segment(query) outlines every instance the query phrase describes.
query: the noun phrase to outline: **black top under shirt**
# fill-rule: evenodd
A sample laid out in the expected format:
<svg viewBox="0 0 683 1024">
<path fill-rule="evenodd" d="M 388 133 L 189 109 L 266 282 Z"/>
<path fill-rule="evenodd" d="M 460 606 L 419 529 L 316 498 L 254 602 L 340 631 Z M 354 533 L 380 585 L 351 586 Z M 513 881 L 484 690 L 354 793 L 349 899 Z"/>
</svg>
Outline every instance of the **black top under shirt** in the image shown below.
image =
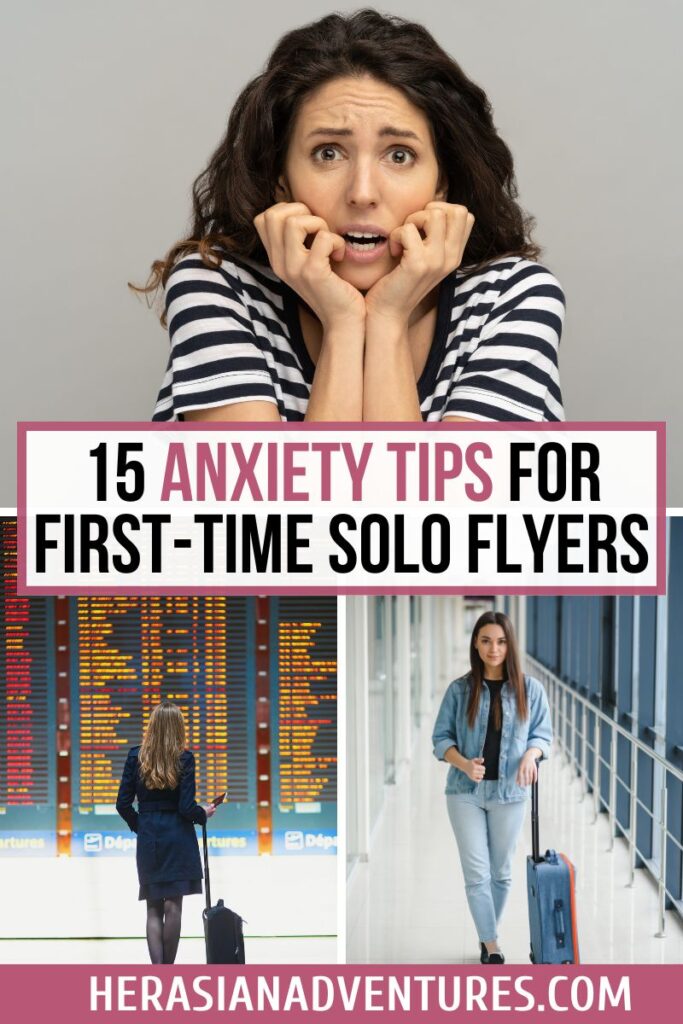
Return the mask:
<svg viewBox="0 0 683 1024">
<path fill-rule="evenodd" d="M 490 692 L 490 704 L 486 735 L 483 752 L 485 770 L 484 781 L 499 780 L 499 765 L 502 725 L 502 714 L 501 691 L 506 680 L 493 680 L 483 679 Z M 496 729 L 493 724 L 494 709 L 499 708 L 501 725 Z"/>
</svg>

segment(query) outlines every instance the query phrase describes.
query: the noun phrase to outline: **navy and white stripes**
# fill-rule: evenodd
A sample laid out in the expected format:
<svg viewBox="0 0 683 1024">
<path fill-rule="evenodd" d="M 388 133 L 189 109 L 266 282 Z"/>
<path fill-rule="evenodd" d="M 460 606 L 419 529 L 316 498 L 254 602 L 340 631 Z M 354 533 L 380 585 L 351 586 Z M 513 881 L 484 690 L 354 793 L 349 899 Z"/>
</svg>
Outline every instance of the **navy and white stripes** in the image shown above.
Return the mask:
<svg viewBox="0 0 683 1024">
<path fill-rule="evenodd" d="M 166 287 L 166 306 L 171 346 L 170 359 L 154 413 L 154 420 L 178 420 L 187 411 L 247 401 L 267 401 L 276 405 L 282 420 L 295 421 L 304 419 L 315 368 L 303 342 L 295 294 L 270 270 L 239 257 L 225 258 L 217 269 L 207 268 L 198 256 L 186 256 L 174 268 Z M 564 312 L 564 295 L 555 277 L 539 264 L 517 257 L 501 258 L 477 273 L 453 272 L 441 285 L 434 341 L 417 387 L 424 420 L 439 420 L 452 414 L 475 420 L 515 420 L 546 421 L 563 419 L 557 357 Z"/>
<path fill-rule="evenodd" d="M 444 355 L 427 413 L 427 419 L 441 419 L 451 414 L 473 419 L 501 421 L 512 420 L 555 421 L 564 419 L 558 372 L 558 350 L 564 315 L 564 298 L 560 285 L 551 273 L 537 263 L 515 257 L 497 261 L 470 277 L 456 278 Z"/>
</svg>

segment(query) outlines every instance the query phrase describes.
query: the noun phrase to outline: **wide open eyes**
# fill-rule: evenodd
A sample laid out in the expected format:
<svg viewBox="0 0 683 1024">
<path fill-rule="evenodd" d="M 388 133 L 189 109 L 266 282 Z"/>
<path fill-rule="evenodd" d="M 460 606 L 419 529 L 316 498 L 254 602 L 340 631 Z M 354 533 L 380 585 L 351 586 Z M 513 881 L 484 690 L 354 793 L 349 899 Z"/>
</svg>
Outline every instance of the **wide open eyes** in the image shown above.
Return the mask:
<svg viewBox="0 0 683 1024">
<path fill-rule="evenodd" d="M 341 147 L 330 145 L 317 146 L 312 152 L 311 155 L 316 162 L 333 162 L 337 159 L 342 157 Z"/>
<path fill-rule="evenodd" d="M 412 164 L 416 159 L 416 154 L 410 149 L 406 147 L 392 147 L 392 149 L 388 151 L 388 155 L 392 163 L 403 166 Z"/>
<path fill-rule="evenodd" d="M 345 158 L 346 154 L 342 147 L 334 144 L 322 144 L 312 150 L 311 155 L 315 163 L 332 163 Z M 416 153 L 408 147 L 400 146 L 392 146 L 383 154 L 382 159 L 386 160 L 395 166 L 411 166 L 417 158 Z"/>
</svg>

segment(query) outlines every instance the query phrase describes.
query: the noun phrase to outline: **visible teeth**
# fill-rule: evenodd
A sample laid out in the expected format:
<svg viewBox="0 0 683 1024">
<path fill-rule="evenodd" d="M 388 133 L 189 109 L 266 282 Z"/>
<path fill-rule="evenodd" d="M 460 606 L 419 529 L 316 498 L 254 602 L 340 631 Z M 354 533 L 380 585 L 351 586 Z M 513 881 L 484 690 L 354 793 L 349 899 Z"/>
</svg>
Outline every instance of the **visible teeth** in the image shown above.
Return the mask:
<svg viewBox="0 0 683 1024">
<path fill-rule="evenodd" d="M 344 235 L 350 248 L 356 251 L 371 251 L 381 245 L 385 242 L 385 238 L 376 234 L 357 232 L 348 232 Z"/>
</svg>

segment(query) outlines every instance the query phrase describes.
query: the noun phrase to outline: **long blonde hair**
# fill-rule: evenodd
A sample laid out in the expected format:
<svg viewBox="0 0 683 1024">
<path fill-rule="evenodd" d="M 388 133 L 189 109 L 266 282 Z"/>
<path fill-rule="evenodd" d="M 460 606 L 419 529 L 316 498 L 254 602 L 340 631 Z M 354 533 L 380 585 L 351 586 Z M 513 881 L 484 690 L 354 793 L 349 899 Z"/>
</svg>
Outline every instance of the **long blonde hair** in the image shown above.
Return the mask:
<svg viewBox="0 0 683 1024">
<path fill-rule="evenodd" d="M 185 724 L 182 712 L 177 706 L 167 701 L 161 701 L 151 713 L 143 741 L 139 753 L 139 770 L 142 780 L 148 789 L 174 789 L 178 785 L 180 776 L 180 758 L 186 747 Z"/>
</svg>

